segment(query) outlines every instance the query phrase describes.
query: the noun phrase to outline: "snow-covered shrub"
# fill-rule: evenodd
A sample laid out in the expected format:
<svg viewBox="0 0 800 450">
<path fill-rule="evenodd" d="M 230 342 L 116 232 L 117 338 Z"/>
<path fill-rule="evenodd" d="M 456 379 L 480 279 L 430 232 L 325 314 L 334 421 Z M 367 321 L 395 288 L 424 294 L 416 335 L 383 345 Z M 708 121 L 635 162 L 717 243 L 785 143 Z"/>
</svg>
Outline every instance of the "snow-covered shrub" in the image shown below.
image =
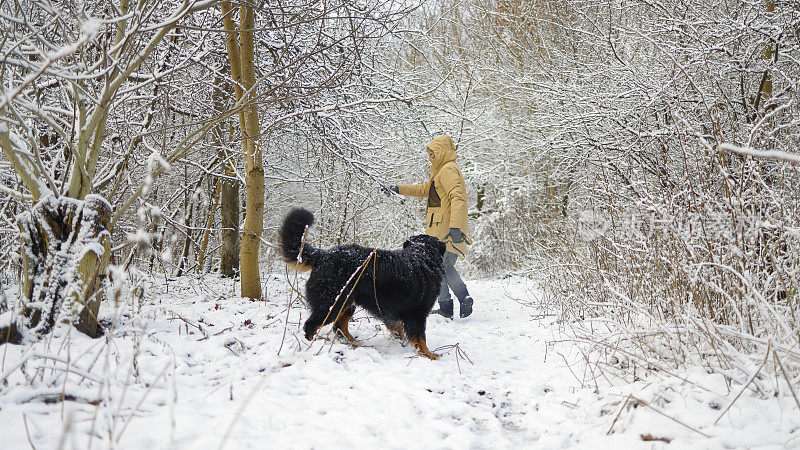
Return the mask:
<svg viewBox="0 0 800 450">
<path fill-rule="evenodd" d="M 566 219 L 566 204 L 568 197 L 553 190 L 535 189 L 527 186 L 518 188 L 504 186 L 489 191 L 490 198 L 497 196 L 497 200 L 491 200 L 484 213 L 473 215 L 472 225 L 473 244 L 470 248 L 470 263 L 484 274 L 494 274 L 514 270 L 529 270 L 539 265 L 543 261 L 551 261 L 562 253 L 567 242 L 561 239 L 570 235 L 565 228 L 572 225 Z"/>
<path fill-rule="evenodd" d="M 790 381 L 800 370 L 797 293 L 800 265 L 798 169 L 784 161 L 761 158 L 790 154 L 798 148 L 800 103 L 798 25 L 796 5 L 777 3 L 772 11 L 760 4 L 743 4 L 732 10 L 713 3 L 696 3 L 687 9 L 672 1 L 632 2 L 630 10 L 620 11 L 613 2 L 601 6 L 617 16 L 607 35 L 595 43 L 594 62 L 585 55 L 562 55 L 563 78 L 546 96 L 569 107 L 549 109 L 565 132 L 557 138 L 574 146 L 566 158 L 577 152 L 584 160 L 570 204 L 580 213 L 573 217 L 577 225 L 588 215 L 600 219 L 593 237 L 578 233 L 584 244 L 575 248 L 567 276 L 552 277 L 551 290 L 564 294 L 570 316 L 581 318 L 588 312 L 612 318 L 626 334 L 619 345 L 641 358 L 662 358 L 679 363 L 695 359 L 743 384 L 767 353 L 776 361 L 765 366 Z"/>
<path fill-rule="evenodd" d="M 431 95 L 424 117 L 441 129 L 455 130 L 468 181 L 490 175 L 488 208 L 473 220 L 476 245 L 472 247 L 473 264 L 485 271 L 523 268 L 540 279 L 551 296 L 560 300 L 565 321 L 602 315 L 638 357 L 656 357 L 675 365 L 694 357 L 730 377 L 735 366 L 737 381 L 770 351 L 792 377 L 800 373 L 797 291 L 799 263 L 798 169 L 785 161 L 762 159 L 775 156 L 791 161 L 800 142 L 799 19 L 796 2 L 737 3 L 661 1 L 597 2 L 502 2 L 501 14 L 496 3 L 477 0 L 449 11 L 444 21 L 438 8 L 431 9 L 428 37 L 437 44 L 419 47 L 445 61 L 431 73 L 446 73 L 445 88 Z M 544 206 L 563 203 L 563 214 L 540 214 Z M 777 363 L 765 367 L 780 373 Z"/>
</svg>

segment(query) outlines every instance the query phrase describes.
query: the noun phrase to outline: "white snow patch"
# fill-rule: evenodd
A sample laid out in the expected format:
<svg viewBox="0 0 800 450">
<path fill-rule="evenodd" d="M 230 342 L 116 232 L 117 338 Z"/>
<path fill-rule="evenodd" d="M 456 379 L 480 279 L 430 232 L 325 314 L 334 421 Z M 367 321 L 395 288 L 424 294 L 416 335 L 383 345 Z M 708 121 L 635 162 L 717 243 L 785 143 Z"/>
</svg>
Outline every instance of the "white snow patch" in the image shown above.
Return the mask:
<svg viewBox="0 0 800 450">
<path fill-rule="evenodd" d="M 141 229 L 137 229 L 134 234 L 128 233 L 126 236 L 127 241 L 131 243 L 136 244 L 140 246 L 146 247 L 150 245 L 150 236 L 145 230 Z"/>
<path fill-rule="evenodd" d="M 0 328 L 9 327 L 13 320 L 13 315 L 14 311 L 13 310 L 9 310 L 0 314 Z"/>
<path fill-rule="evenodd" d="M 100 258 L 105 252 L 105 248 L 99 242 L 93 241 L 95 242 L 89 242 L 82 246 L 81 250 L 76 259 L 81 260 L 86 253 L 92 252 Z"/>
<path fill-rule="evenodd" d="M 148 158 L 148 168 L 152 171 L 156 165 L 160 166 L 164 171 L 168 171 L 171 166 L 167 160 L 163 156 L 156 152 L 153 152 Z"/>
<path fill-rule="evenodd" d="M 172 247 L 166 247 L 161 253 L 160 255 L 161 259 L 165 262 L 171 262 L 173 257 L 173 252 Z"/>
<path fill-rule="evenodd" d="M 87 36 L 89 40 L 94 39 L 100 31 L 100 30 L 103 25 L 102 21 L 95 18 L 90 18 L 81 24 L 81 33 Z"/>
</svg>

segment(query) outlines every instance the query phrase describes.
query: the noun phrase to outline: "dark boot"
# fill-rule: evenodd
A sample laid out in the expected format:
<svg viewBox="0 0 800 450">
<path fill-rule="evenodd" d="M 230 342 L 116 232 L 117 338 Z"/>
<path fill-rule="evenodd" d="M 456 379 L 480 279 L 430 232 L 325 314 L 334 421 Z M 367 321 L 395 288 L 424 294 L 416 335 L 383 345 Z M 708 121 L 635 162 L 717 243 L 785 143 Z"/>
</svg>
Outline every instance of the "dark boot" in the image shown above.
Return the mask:
<svg viewBox="0 0 800 450">
<path fill-rule="evenodd" d="M 460 301 L 460 305 L 459 314 L 461 318 L 468 317 L 472 312 L 473 300 L 471 296 L 467 296 L 464 300 Z"/>
<path fill-rule="evenodd" d="M 431 314 L 438 314 L 451 319 L 453 318 L 453 303 L 452 299 L 440 299 L 439 302 L 439 308 L 431 311 Z"/>
</svg>

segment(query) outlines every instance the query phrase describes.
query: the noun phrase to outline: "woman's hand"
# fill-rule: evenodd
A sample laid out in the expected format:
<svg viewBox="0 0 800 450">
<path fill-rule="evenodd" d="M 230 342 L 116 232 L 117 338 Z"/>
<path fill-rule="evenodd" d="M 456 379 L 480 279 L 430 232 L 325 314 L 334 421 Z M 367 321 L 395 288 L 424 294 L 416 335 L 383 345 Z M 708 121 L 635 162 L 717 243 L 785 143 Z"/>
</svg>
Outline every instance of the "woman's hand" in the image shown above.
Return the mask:
<svg viewBox="0 0 800 450">
<path fill-rule="evenodd" d="M 472 243 L 468 236 L 464 232 L 457 228 L 450 228 L 448 233 L 445 238 L 451 240 L 451 242 L 455 244 L 465 242 L 469 245 Z"/>
<path fill-rule="evenodd" d="M 381 185 L 381 189 L 383 193 L 387 196 L 391 196 L 393 194 L 399 194 L 399 189 L 398 185 L 391 185 L 387 186 Z"/>
</svg>

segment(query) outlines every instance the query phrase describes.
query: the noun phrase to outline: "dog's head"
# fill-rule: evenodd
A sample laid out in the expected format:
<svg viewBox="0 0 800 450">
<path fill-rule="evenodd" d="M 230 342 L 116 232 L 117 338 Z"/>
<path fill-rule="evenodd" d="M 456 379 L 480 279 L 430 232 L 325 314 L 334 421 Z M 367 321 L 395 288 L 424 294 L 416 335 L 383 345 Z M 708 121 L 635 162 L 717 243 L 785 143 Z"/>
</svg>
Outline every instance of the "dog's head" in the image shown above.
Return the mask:
<svg viewBox="0 0 800 450">
<path fill-rule="evenodd" d="M 429 253 L 443 257 L 446 251 L 447 245 L 435 237 L 422 234 L 424 235 L 416 235 L 409 238 L 404 242 L 403 247 L 405 249 L 412 245 L 422 248 Z"/>
</svg>

